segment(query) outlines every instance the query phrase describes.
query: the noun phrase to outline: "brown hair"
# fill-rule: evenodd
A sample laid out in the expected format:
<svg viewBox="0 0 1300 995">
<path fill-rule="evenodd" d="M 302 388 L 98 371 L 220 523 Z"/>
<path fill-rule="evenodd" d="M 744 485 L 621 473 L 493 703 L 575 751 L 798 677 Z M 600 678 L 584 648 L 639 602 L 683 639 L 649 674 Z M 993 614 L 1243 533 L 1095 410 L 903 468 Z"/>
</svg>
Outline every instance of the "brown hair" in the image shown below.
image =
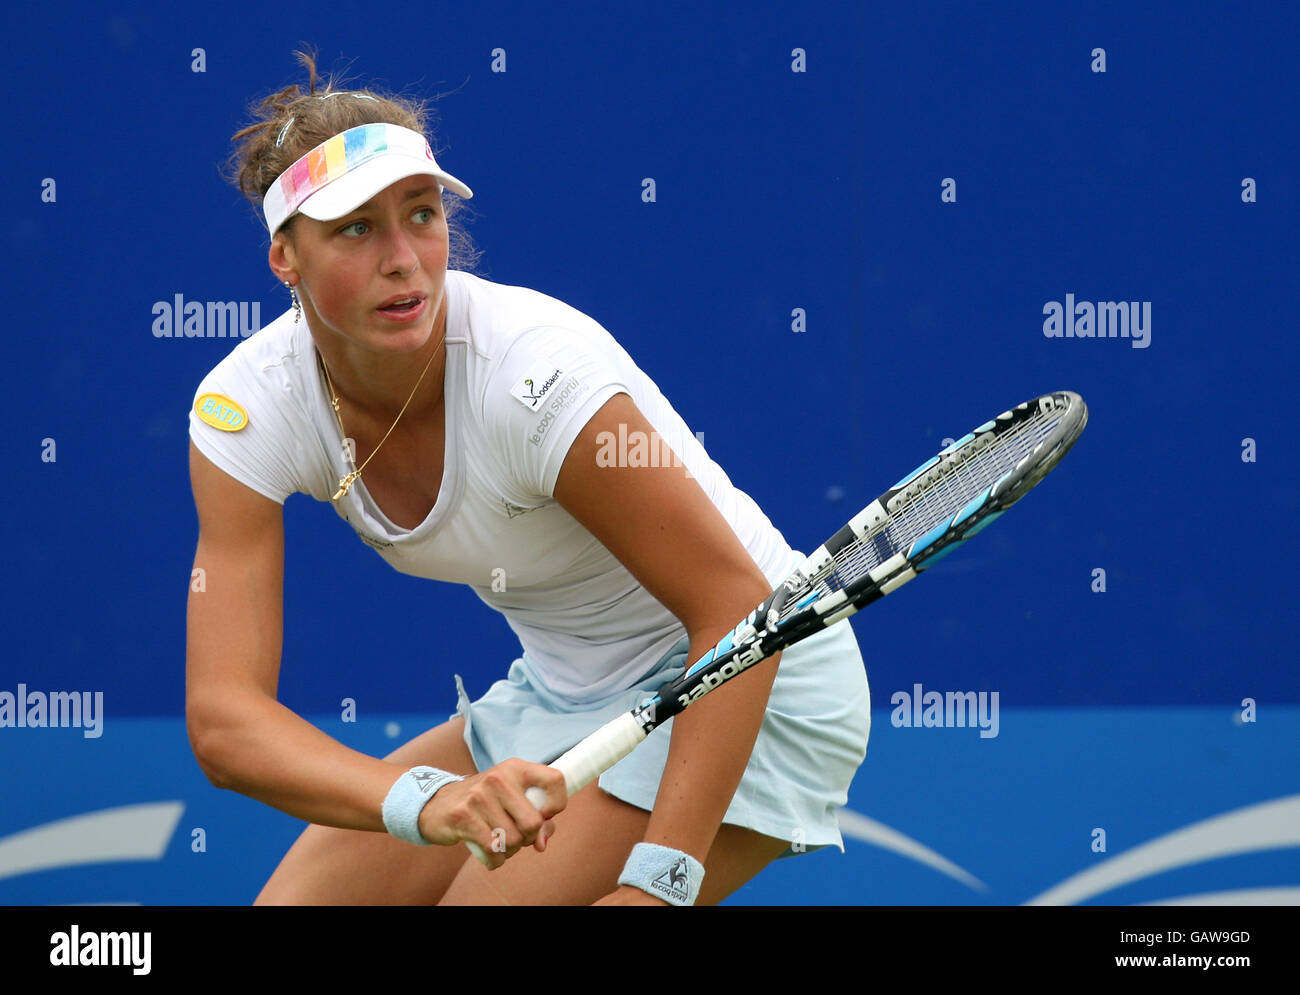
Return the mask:
<svg viewBox="0 0 1300 995">
<path fill-rule="evenodd" d="M 371 123 L 393 123 L 428 136 L 430 119 L 436 117 L 425 100 L 410 99 L 367 89 L 345 89 L 343 80 L 330 77 L 319 91 L 315 55 L 299 50 L 295 55 L 308 72 L 308 88 L 305 92 L 296 84 L 250 103 L 248 110 L 255 122 L 235 133 L 231 139 L 235 146 L 223 169 L 222 177 L 236 186 L 261 214 L 262 200 L 272 183 L 295 161 L 326 140 L 350 128 Z M 457 216 L 468 209 L 461 198 L 447 189 L 442 196 L 449 230 L 449 268 L 472 271 L 481 256 Z M 292 239 L 296 214 L 279 229 Z M 332 94 L 338 94 L 338 99 L 321 99 Z"/>
</svg>

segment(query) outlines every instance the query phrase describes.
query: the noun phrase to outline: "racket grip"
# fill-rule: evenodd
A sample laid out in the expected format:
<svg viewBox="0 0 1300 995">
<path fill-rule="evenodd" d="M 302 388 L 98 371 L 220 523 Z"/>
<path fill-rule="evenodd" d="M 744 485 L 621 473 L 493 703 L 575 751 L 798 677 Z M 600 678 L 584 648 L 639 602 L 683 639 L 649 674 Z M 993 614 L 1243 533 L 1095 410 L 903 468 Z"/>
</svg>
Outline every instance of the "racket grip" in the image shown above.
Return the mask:
<svg viewBox="0 0 1300 995">
<path fill-rule="evenodd" d="M 556 760 L 550 765 L 564 773 L 568 796 L 573 795 L 625 757 L 648 735 L 631 712 L 625 712 L 592 733 Z"/>
<path fill-rule="evenodd" d="M 565 776 L 567 796 L 572 796 L 631 752 L 648 735 L 630 712 L 626 712 L 592 733 L 552 763 Z M 537 786 L 526 789 L 525 795 L 529 802 L 540 809 L 547 799 L 545 790 Z M 487 865 L 487 855 L 475 841 L 465 840 L 466 845 L 479 862 Z"/>
</svg>

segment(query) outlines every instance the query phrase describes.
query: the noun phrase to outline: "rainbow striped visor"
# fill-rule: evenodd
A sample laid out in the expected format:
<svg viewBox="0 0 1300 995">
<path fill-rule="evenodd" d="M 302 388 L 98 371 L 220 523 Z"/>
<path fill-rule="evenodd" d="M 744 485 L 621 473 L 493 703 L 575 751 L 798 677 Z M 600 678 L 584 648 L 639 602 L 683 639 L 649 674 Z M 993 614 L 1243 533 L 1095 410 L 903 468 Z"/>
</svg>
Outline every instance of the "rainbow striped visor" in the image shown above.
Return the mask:
<svg viewBox="0 0 1300 995">
<path fill-rule="evenodd" d="M 299 212 L 316 220 L 333 220 L 352 212 L 391 184 L 414 175 L 434 176 L 441 186 L 467 199 L 473 196 L 469 187 L 439 167 L 426 138 L 421 134 L 394 124 L 376 123 L 353 128 L 332 137 L 299 159 L 274 181 L 263 199 L 263 210 L 270 234 L 274 234 L 290 217 Z"/>
</svg>

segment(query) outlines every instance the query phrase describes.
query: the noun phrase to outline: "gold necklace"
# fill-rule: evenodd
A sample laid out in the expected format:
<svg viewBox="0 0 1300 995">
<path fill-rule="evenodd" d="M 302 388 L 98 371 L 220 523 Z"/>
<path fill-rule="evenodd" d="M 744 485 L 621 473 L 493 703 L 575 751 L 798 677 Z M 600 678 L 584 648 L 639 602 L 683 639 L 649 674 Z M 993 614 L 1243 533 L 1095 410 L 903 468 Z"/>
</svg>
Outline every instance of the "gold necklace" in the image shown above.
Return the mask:
<svg viewBox="0 0 1300 995">
<path fill-rule="evenodd" d="M 414 397 L 424 377 L 445 340 L 446 332 L 444 327 L 444 333 L 419 378 L 410 395 L 392 425 L 362 465 L 339 479 L 339 490 L 332 496 L 332 501 L 336 501 L 343 497 L 361 475 L 365 468 L 387 439 Z M 338 396 L 334 389 L 328 370 L 321 353 L 317 350 L 318 361 L 325 376 L 331 397 L 331 403 L 343 438 L 346 444 L 348 437 L 342 423 Z M 347 447 L 349 460 L 355 467 L 355 458 L 352 454 L 352 447 Z"/>
</svg>

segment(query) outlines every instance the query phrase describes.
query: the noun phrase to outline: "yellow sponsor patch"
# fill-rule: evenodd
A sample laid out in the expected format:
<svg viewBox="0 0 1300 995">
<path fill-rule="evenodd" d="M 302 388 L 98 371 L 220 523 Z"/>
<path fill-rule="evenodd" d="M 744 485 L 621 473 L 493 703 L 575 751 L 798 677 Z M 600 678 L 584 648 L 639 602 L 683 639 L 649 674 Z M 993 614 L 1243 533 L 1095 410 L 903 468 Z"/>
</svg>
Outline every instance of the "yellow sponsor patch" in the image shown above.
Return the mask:
<svg viewBox="0 0 1300 995">
<path fill-rule="evenodd" d="M 248 416 L 245 410 L 237 403 L 221 394 L 208 393 L 200 396 L 195 403 L 195 412 L 204 423 L 223 431 L 240 431 L 248 425 Z"/>
</svg>

